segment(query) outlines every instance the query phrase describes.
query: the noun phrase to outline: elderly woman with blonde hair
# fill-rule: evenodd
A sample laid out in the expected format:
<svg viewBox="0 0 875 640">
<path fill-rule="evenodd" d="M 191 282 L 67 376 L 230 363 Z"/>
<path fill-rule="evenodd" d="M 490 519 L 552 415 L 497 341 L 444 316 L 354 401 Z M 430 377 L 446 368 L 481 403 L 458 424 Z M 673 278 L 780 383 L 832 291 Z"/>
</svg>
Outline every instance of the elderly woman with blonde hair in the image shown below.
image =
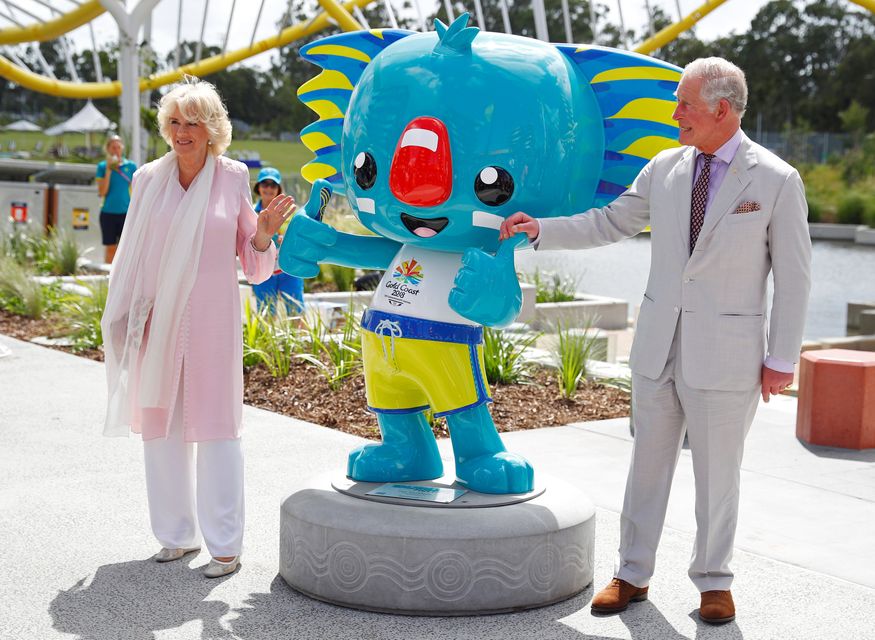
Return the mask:
<svg viewBox="0 0 875 640">
<path fill-rule="evenodd" d="M 243 394 L 241 317 L 235 257 L 239 257 L 246 278 L 256 284 L 271 276 L 277 252 L 272 237 L 292 214 L 295 206 L 289 197 L 276 197 L 258 217 L 249 198 L 249 173 L 245 166 L 222 155 L 230 143 L 232 129 L 225 106 L 212 84 L 188 78 L 161 99 L 158 116 L 161 134 L 172 150 L 135 172 L 127 224 L 112 271 L 106 308 L 102 321 L 108 388 L 105 435 L 143 434 L 146 484 L 152 530 L 162 547 L 154 559 L 159 562 L 173 561 L 200 549 L 201 535 L 212 557 L 203 574 L 216 578 L 237 570 L 242 547 L 244 516 L 243 462 L 240 439 Z"/>
</svg>

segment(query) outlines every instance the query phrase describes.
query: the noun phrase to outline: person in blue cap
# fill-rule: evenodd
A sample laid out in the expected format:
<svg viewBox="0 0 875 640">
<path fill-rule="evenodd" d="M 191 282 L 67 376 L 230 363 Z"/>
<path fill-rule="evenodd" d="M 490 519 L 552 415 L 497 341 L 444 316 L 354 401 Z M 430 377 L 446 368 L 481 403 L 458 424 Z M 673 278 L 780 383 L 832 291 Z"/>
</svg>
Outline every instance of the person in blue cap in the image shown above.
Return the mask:
<svg viewBox="0 0 875 640">
<path fill-rule="evenodd" d="M 267 280 L 260 284 L 252 285 L 259 309 L 267 305 L 272 309 L 277 298 L 282 297 L 290 306 L 290 310 L 299 311 L 303 308 L 303 279 L 298 277 L 286 274 L 276 266 L 273 275 Z M 282 194 L 282 180 L 280 172 L 272 167 L 263 167 L 258 175 L 254 189 L 257 199 L 254 208 L 257 213 L 266 207 L 276 197 Z M 274 238 L 276 245 L 280 246 L 282 239 L 282 234 L 277 234 Z"/>
</svg>

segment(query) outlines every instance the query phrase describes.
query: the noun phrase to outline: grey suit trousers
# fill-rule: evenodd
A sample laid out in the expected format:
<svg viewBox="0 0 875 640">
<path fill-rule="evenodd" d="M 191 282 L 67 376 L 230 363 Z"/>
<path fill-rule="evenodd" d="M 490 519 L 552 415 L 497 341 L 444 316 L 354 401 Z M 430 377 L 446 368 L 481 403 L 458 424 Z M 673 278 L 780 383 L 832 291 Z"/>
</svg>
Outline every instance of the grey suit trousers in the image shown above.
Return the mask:
<svg viewBox="0 0 875 640">
<path fill-rule="evenodd" d="M 621 520 L 621 541 L 615 569 L 617 577 L 639 587 L 646 586 L 654 572 L 656 551 L 663 527 L 672 480 L 686 431 L 689 437 L 695 480 L 697 532 L 688 575 L 700 591 L 729 589 L 733 578 L 730 566 L 738 512 L 740 473 L 744 442 L 756 410 L 760 393 L 759 385 L 747 391 L 720 391 L 696 389 L 689 386 L 683 378 L 679 321 L 664 371 L 656 380 L 633 374 L 633 414 L 635 437 Z"/>
</svg>

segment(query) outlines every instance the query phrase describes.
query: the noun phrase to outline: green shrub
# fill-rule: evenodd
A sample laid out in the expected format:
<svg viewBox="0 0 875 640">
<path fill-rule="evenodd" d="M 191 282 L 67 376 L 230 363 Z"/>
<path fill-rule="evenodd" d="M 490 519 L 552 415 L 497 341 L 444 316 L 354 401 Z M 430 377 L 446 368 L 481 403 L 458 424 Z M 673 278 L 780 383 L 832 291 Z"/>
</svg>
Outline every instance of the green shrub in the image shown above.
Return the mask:
<svg viewBox="0 0 875 640">
<path fill-rule="evenodd" d="M 302 343 L 300 333 L 294 326 L 298 318 L 290 316 L 285 305 L 279 304 L 272 308 L 267 306 L 256 312 L 252 310 L 251 304 L 248 299 L 244 306 L 244 315 L 243 332 L 244 350 L 243 363 L 245 368 L 260 363 L 264 364 L 271 376 L 277 378 L 289 376 L 293 361 L 301 356 Z"/>
<path fill-rule="evenodd" d="M 316 367 L 326 380 L 332 390 L 338 390 L 346 379 L 360 371 L 362 367 L 361 327 L 351 303 L 343 318 L 343 332 L 339 335 L 332 335 L 319 314 L 307 314 L 302 318 L 303 325 L 302 338 L 305 351 L 298 356 Z"/>
<path fill-rule="evenodd" d="M 263 317 L 268 312 L 266 308 L 260 313 L 256 311 L 251 302 L 251 299 L 247 297 L 244 304 L 243 331 L 243 366 L 247 369 L 257 365 L 262 361 L 262 357 L 264 342 L 264 336 L 267 330 L 267 325 Z"/>
<path fill-rule="evenodd" d="M 875 197 L 871 197 L 867 199 L 866 206 L 864 212 L 864 218 L 863 222 L 870 227 L 875 229 Z"/>
<path fill-rule="evenodd" d="M 75 275 L 78 270 L 78 262 L 83 253 L 71 232 L 64 230 L 53 230 L 50 235 L 46 244 L 46 251 L 40 265 L 41 270 L 54 275 Z"/>
<path fill-rule="evenodd" d="M 820 201 L 809 198 L 807 203 L 808 205 L 808 221 L 811 223 L 817 223 L 821 221 L 823 216 L 823 207 Z"/>
<path fill-rule="evenodd" d="M 561 394 L 566 398 L 573 397 L 581 381 L 587 377 L 587 361 L 594 358 L 597 354 L 598 335 L 590 331 L 594 322 L 594 318 L 589 318 L 583 328 L 573 328 L 565 326 L 561 322 L 556 325 L 558 341 L 554 351 L 558 366 L 557 377 Z"/>
<path fill-rule="evenodd" d="M 64 325 L 73 343 L 73 351 L 99 348 L 103 343 L 102 332 L 100 323 L 105 309 L 108 287 L 107 280 L 99 280 L 82 285 L 87 289 L 87 293 L 69 293 L 61 299 L 61 307 Z"/>
<path fill-rule="evenodd" d="M 491 384 L 514 384 L 519 382 L 527 376 L 531 367 L 531 363 L 523 359 L 524 352 L 539 338 L 540 334 L 523 337 L 517 337 L 500 330 L 485 327 L 483 336 L 484 340 L 483 348 L 484 362 L 487 380 Z"/>
<path fill-rule="evenodd" d="M 0 306 L 9 311 L 16 314 L 36 319 L 44 317 L 48 309 L 48 303 L 43 286 L 33 279 L 33 274 L 30 269 L 20 264 L 13 258 L 6 256 L 0 256 Z"/>
<path fill-rule="evenodd" d="M 819 164 L 821 165 L 808 165 L 801 168 L 806 192 L 809 199 L 819 202 L 824 209 L 823 213 L 834 209 L 842 195 L 846 192 L 847 188 L 842 179 L 840 168 L 836 166 Z"/>
<path fill-rule="evenodd" d="M 852 192 L 844 196 L 839 202 L 837 213 L 838 222 L 844 224 L 853 224 L 858 225 L 863 223 L 863 215 L 866 208 L 866 200 L 860 193 Z"/>
<path fill-rule="evenodd" d="M 556 272 L 548 271 L 542 272 L 537 268 L 533 274 L 522 274 L 521 279 L 525 282 L 536 285 L 536 303 L 565 302 L 574 300 L 578 287 L 578 280 L 570 275 L 563 276 Z"/>
<path fill-rule="evenodd" d="M 20 265 L 30 267 L 44 263 L 48 252 L 48 238 L 39 230 L 28 229 L 22 230 L 14 229 L 10 234 L 0 235 L 0 255 L 10 258 Z"/>
<path fill-rule="evenodd" d="M 354 291 L 355 270 L 349 267 L 337 265 L 326 265 L 330 274 L 330 278 L 335 284 L 337 291 Z"/>
</svg>

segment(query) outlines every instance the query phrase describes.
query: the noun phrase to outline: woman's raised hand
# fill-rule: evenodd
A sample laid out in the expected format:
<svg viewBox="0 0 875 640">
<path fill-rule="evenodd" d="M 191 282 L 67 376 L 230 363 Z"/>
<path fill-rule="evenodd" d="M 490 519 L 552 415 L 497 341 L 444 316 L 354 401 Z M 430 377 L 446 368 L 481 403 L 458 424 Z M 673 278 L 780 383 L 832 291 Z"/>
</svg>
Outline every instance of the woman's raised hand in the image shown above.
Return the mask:
<svg viewBox="0 0 875 640">
<path fill-rule="evenodd" d="M 294 198 L 287 195 L 278 195 L 258 214 L 257 230 L 254 242 L 255 248 L 261 251 L 266 250 L 273 236 L 292 215 L 296 209 Z"/>
</svg>

